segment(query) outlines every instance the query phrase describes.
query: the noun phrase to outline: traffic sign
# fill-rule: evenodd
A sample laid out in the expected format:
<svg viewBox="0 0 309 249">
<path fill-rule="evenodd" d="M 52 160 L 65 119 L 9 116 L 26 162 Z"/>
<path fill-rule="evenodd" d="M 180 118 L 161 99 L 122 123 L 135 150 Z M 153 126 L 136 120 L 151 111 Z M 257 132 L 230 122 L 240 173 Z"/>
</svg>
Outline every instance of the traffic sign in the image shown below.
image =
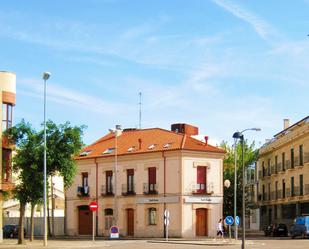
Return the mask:
<svg viewBox="0 0 309 249">
<path fill-rule="evenodd" d="M 168 210 L 165 210 L 164 213 L 164 222 L 165 226 L 168 226 L 169 224 L 169 220 L 170 214 Z"/>
<path fill-rule="evenodd" d="M 112 226 L 110 229 L 110 238 L 113 239 L 119 238 L 119 227 L 117 226 Z"/>
<path fill-rule="evenodd" d="M 94 212 L 98 209 L 98 205 L 97 202 L 94 201 L 89 204 L 89 209 L 93 212 Z"/>
<path fill-rule="evenodd" d="M 239 216 L 236 216 L 235 218 L 235 222 L 237 226 L 240 224 L 240 220 Z"/>
<path fill-rule="evenodd" d="M 234 218 L 231 216 L 227 216 L 225 219 L 225 223 L 228 225 L 232 225 L 234 222 Z"/>
</svg>

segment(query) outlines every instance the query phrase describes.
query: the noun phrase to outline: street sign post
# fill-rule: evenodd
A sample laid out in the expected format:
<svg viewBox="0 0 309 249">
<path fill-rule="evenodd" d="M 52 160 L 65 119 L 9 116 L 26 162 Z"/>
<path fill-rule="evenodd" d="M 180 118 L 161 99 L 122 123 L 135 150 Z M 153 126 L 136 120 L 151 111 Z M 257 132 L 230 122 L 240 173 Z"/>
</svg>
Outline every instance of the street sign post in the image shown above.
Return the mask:
<svg viewBox="0 0 309 249">
<path fill-rule="evenodd" d="M 91 212 L 92 210 L 93 222 L 92 236 L 92 240 L 95 241 L 95 213 L 97 210 L 98 206 L 97 202 L 93 201 L 89 204 L 89 208 Z"/>
<path fill-rule="evenodd" d="M 166 209 L 164 212 L 164 223 L 166 227 L 166 241 L 168 241 L 168 232 L 169 220 L 170 214 L 168 210 Z"/>
<path fill-rule="evenodd" d="M 236 216 L 235 218 L 235 222 L 238 227 L 240 223 L 240 219 L 239 216 Z"/>
<path fill-rule="evenodd" d="M 232 216 L 228 216 L 225 218 L 225 222 L 229 227 L 229 239 L 231 242 L 231 226 L 234 222 L 234 218 Z"/>
</svg>

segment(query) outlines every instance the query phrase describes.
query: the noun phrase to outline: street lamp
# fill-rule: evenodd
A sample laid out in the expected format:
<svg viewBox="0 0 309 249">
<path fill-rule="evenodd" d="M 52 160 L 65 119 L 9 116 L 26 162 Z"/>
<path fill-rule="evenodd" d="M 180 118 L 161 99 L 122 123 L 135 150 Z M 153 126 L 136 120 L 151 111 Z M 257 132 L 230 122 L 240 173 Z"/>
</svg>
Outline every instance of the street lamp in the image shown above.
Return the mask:
<svg viewBox="0 0 309 249">
<path fill-rule="evenodd" d="M 245 177 L 244 156 L 244 137 L 243 133 L 246 131 L 250 130 L 255 131 L 261 131 L 261 129 L 259 128 L 249 128 L 240 132 L 236 132 L 232 135 L 235 140 L 234 147 L 235 145 L 235 170 L 234 175 L 235 179 L 234 186 L 234 218 L 236 222 L 237 210 L 237 205 L 236 207 L 237 200 L 236 196 L 237 192 L 236 187 L 237 189 L 237 139 L 240 139 L 242 147 L 242 172 L 243 176 L 242 193 L 242 244 L 241 249 L 245 249 Z M 238 235 L 237 232 L 237 225 L 235 221 L 235 238 L 236 240 Z"/>
<path fill-rule="evenodd" d="M 47 209 L 47 196 L 46 190 L 47 192 L 46 185 L 47 178 L 46 167 L 46 81 L 50 78 L 51 74 L 52 73 L 46 72 L 43 73 L 44 87 L 44 196 L 43 194 L 44 198 L 44 241 L 43 245 L 46 246 L 47 246 L 47 215 L 46 217 Z"/>
<path fill-rule="evenodd" d="M 118 208 L 117 189 L 117 181 L 118 163 L 118 136 L 122 135 L 121 134 L 121 125 L 116 125 L 115 128 L 115 130 L 110 129 L 109 131 L 115 134 L 115 158 L 114 173 L 115 177 L 114 182 L 114 212 L 113 210 L 115 226 L 118 226 Z"/>
</svg>

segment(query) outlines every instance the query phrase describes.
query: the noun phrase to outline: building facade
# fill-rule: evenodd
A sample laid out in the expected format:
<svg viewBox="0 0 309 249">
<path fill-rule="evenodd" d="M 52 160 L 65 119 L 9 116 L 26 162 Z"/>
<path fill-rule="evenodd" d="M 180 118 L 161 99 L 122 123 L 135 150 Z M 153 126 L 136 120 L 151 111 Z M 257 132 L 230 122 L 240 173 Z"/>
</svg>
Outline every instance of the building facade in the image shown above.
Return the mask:
<svg viewBox="0 0 309 249">
<path fill-rule="evenodd" d="M 191 137 L 198 134 L 198 128 L 190 125 L 182 124 L 174 124 L 171 131 L 156 128 L 152 129 L 129 129 L 110 133 L 85 148 L 77 159 L 78 167 L 78 173 L 73 184 L 66 193 L 67 207 L 66 221 L 68 234 L 73 236 L 92 234 L 92 218 L 88 206 L 91 201 L 96 200 L 99 207 L 95 219 L 96 234 L 100 236 L 108 236 L 111 225 L 119 226 L 121 236 L 148 237 L 163 237 L 165 232 L 164 223 L 164 211 L 169 210 L 169 236 L 178 237 L 215 236 L 217 222 L 222 216 L 223 190 L 223 163 L 224 151 L 208 144 Z"/>
<path fill-rule="evenodd" d="M 1 181 L 0 190 L 0 227 L 2 228 L 3 220 L 2 216 L 3 210 L 2 211 L 3 203 L 3 192 L 12 190 L 13 186 L 12 179 L 11 160 L 12 156 L 12 146 L 6 138 L 2 134 L 3 131 L 12 126 L 13 112 L 13 108 L 15 104 L 16 94 L 16 77 L 14 73 L 0 71 L 0 100 L 2 104 L 2 109 L 0 110 L 2 122 L 1 123 L 1 131 L 0 140 L 1 138 L 2 148 L 0 158 L 1 162 L 0 183 Z M 0 230 L 0 241 L 3 237 L 2 230 L 1 228 Z"/>
<path fill-rule="evenodd" d="M 260 227 L 261 229 L 267 225 L 278 223 L 284 223 L 290 226 L 297 215 L 309 214 L 309 115 L 305 118 L 290 126 L 288 120 L 284 120 L 284 129 L 273 137 L 274 138 L 261 147 L 259 152 L 258 167 L 258 178 L 257 190 L 258 188 L 257 202 L 260 207 Z"/>
</svg>

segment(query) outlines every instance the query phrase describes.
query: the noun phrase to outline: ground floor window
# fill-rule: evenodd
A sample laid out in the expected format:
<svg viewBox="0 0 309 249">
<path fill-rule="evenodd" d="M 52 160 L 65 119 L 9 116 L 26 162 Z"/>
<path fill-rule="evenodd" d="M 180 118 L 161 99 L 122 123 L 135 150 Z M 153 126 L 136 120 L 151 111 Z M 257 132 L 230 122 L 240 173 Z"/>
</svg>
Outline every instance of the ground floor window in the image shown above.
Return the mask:
<svg viewBox="0 0 309 249">
<path fill-rule="evenodd" d="M 156 209 L 154 208 L 149 208 L 148 211 L 149 221 L 149 225 L 156 225 L 156 214 L 157 216 L 156 212 Z"/>
<path fill-rule="evenodd" d="M 105 230 L 109 230 L 112 225 L 113 227 L 113 209 L 105 209 L 104 212 Z"/>
</svg>

